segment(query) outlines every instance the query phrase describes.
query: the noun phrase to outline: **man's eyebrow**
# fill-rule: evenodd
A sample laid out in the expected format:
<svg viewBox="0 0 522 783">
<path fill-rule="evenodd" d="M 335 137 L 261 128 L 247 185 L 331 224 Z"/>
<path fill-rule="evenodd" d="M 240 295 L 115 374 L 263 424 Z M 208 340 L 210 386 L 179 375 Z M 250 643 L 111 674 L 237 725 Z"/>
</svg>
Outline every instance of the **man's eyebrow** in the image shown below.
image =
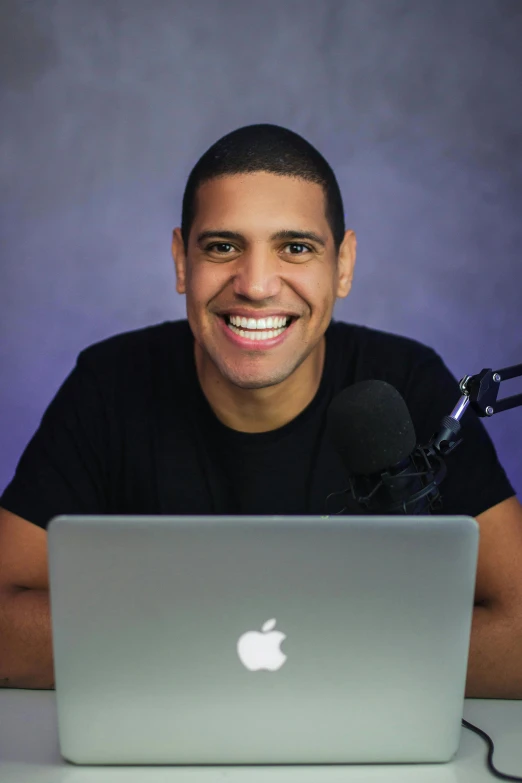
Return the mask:
<svg viewBox="0 0 522 783">
<path fill-rule="evenodd" d="M 307 240 L 315 242 L 324 247 L 326 246 L 326 239 L 312 231 L 302 231 L 287 229 L 278 231 L 270 236 L 270 241 L 275 241 L 284 239 L 293 240 Z M 240 242 L 244 242 L 245 238 L 241 233 L 227 230 L 206 230 L 201 232 L 197 236 L 196 241 L 199 245 L 204 241 L 210 238 L 218 238 L 231 240 Z"/>
</svg>

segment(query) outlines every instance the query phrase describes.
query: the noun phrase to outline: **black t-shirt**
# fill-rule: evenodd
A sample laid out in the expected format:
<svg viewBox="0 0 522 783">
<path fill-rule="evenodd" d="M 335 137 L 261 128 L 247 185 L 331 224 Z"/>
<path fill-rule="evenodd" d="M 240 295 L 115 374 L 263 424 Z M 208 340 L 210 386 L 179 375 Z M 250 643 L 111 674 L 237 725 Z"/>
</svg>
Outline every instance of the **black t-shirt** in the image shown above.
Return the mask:
<svg viewBox="0 0 522 783">
<path fill-rule="evenodd" d="M 391 384 L 404 396 L 420 443 L 427 443 L 439 426 L 442 416 L 450 413 L 460 396 L 459 384 L 434 350 L 414 340 L 369 328 L 332 320 L 327 330 L 325 364 L 319 388 L 312 402 L 294 419 L 279 429 L 262 433 L 240 433 L 225 426 L 214 415 L 199 385 L 194 362 L 193 338 L 187 320 L 164 323 L 115 336 L 86 348 L 48 407 L 38 429 L 22 455 L 13 478 L 0 499 L 1 506 L 44 528 L 57 514 L 315 514 L 334 513 L 346 505 L 344 498 L 326 508 L 326 497 L 347 488 L 347 474 L 325 432 L 325 415 L 330 400 L 343 388 L 366 379 L 380 379 Z M 462 419 L 464 441 L 447 459 L 448 475 L 440 487 L 444 514 L 477 515 L 514 494 L 484 425 L 471 409 Z M 361 513 L 359 509 L 348 506 L 344 513 Z"/>
</svg>

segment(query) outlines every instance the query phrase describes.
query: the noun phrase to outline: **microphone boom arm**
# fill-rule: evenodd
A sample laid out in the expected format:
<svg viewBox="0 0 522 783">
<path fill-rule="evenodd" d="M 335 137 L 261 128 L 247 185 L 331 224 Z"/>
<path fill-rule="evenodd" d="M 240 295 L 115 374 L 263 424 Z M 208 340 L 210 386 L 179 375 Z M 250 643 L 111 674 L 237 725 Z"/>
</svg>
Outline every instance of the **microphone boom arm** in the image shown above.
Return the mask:
<svg viewBox="0 0 522 783">
<path fill-rule="evenodd" d="M 432 448 L 438 455 L 445 456 L 453 451 L 463 440 L 456 440 L 461 429 L 460 420 L 469 406 L 481 417 L 489 417 L 493 415 L 522 405 L 522 393 L 497 401 L 498 394 L 501 382 L 522 376 L 522 364 L 494 371 L 487 368 L 475 375 L 467 375 L 462 378 L 459 384 L 462 395 L 451 414 L 443 418 L 439 431 L 432 437 L 428 448 Z"/>
</svg>

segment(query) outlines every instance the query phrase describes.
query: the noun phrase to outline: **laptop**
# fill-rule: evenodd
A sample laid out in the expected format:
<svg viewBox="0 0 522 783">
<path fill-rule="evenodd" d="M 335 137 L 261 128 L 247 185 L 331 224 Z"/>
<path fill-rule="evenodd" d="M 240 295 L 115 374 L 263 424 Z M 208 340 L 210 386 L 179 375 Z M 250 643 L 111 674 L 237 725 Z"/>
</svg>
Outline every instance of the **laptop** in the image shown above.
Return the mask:
<svg viewBox="0 0 522 783">
<path fill-rule="evenodd" d="M 59 738 L 62 757 L 75 764 L 283 764 L 424 763 L 449 761 L 459 748 L 474 597 L 479 531 L 475 519 L 464 516 L 337 516 L 327 517 L 169 516 L 59 516 L 48 527 L 50 589 Z"/>
</svg>

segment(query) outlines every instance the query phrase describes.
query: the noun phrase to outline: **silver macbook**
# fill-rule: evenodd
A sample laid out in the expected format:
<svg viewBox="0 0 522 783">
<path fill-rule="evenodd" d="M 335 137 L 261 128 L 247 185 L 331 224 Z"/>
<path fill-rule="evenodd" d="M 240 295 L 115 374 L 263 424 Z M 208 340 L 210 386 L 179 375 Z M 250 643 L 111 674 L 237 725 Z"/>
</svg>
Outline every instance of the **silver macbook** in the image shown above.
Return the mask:
<svg viewBox="0 0 522 783">
<path fill-rule="evenodd" d="M 59 737 L 62 756 L 77 764 L 250 764 L 446 762 L 456 754 L 460 738 L 480 530 L 472 517 L 272 517 L 60 516 L 51 521 L 48 530 L 50 585 Z"/>
</svg>

